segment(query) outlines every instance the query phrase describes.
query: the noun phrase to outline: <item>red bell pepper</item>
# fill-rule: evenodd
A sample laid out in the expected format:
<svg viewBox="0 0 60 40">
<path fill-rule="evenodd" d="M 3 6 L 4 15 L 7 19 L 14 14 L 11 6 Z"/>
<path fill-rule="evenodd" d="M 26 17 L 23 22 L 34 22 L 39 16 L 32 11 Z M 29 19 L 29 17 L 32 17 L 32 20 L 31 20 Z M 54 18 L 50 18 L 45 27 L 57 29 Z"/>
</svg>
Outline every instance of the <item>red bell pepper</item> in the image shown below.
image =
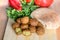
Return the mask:
<svg viewBox="0 0 60 40">
<path fill-rule="evenodd" d="M 31 2 L 31 0 L 26 0 L 27 3 Z"/>
<path fill-rule="evenodd" d="M 22 6 L 20 0 L 9 0 L 9 5 L 13 8 L 17 10 L 22 10 Z"/>
<path fill-rule="evenodd" d="M 41 7 L 49 7 L 53 2 L 53 0 L 34 0 L 35 4 Z"/>
</svg>

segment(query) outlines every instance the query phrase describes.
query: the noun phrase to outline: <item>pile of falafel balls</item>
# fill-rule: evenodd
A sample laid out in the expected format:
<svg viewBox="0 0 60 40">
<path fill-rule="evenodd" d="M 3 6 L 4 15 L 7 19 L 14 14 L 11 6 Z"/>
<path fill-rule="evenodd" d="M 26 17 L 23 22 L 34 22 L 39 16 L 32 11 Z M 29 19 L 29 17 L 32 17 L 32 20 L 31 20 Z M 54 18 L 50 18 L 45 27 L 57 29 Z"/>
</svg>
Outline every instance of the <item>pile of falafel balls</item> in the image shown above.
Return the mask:
<svg viewBox="0 0 60 40">
<path fill-rule="evenodd" d="M 43 35 L 45 32 L 45 30 L 42 24 L 34 18 L 30 18 L 26 16 L 26 17 L 19 18 L 15 21 L 16 22 L 12 24 L 12 28 L 14 29 L 15 33 L 19 35 L 22 34 L 26 36 L 29 36 L 33 33 L 37 33 L 39 35 Z"/>
</svg>

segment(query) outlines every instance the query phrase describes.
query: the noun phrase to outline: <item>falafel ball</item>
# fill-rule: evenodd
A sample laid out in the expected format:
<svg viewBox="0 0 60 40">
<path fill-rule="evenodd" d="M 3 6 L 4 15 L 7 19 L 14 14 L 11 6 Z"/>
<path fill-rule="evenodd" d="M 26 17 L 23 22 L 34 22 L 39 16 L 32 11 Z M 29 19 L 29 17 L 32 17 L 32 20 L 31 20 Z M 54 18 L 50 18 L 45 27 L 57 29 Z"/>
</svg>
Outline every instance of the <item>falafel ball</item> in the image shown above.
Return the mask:
<svg viewBox="0 0 60 40">
<path fill-rule="evenodd" d="M 45 29 L 42 27 L 38 27 L 36 33 L 39 35 L 43 35 L 45 33 Z"/>
<path fill-rule="evenodd" d="M 32 26 L 30 26 L 29 29 L 31 32 L 31 33 L 35 33 L 36 31 L 36 27 Z"/>
<path fill-rule="evenodd" d="M 20 24 L 21 24 L 21 19 L 19 18 L 15 21 Z"/>
<path fill-rule="evenodd" d="M 13 23 L 12 26 L 13 29 L 20 27 L 20 24 L 18 23 Z"/>
<path fill-rule="evenodd" d="M 15 28 L 16 35 L 17 33 L 18 35 L 22 33 L 22 32 L 21 28 Z"/>
<path fill-rule="evenodd" d="M 21 23 L 24 24 L 25 24 L 29 23 L 29 17 L 24 17 L 22 18 L 21 19 Z"/>
<path fill-rule="evenodd" d="M 23 33 L 24 36 L 30 36 L 31 34 L 32 33 L 28 30 L 24 30 Z"/>
<path fill-rule="evenodd" d="M 30 19 L 30 25 L 35 26 L 37 26 L 38 22 L 37 20 L 33 18 L 34 19 Z"/>
<path fill-rule="evenodd" d="M 21 24 L 21 29 L 28 29 L 28 24 Z"/>
<path fill-rule="evenodd" d="M 43 27 L 43 24 L 40 22 L 39 21 L 37 27 Z"/>
</svg>

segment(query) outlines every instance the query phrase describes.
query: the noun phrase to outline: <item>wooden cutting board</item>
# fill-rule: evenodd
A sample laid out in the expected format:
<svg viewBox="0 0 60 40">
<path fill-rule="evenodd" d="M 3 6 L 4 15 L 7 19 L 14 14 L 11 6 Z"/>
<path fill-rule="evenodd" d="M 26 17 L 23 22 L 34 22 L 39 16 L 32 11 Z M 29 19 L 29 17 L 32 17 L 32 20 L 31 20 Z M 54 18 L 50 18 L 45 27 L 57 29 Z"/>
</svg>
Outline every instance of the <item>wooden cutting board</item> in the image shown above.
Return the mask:
<svg viewBox="0 0 60 40">
<path fill-rule="evenodd" d="M 55 29 L 47 29 L 45 30 L 45 34 L 43 35 L 38 36 L 36 33 L 32 33 L 32 35 L 30 36 L 16 35 L 15 33 L 11 26 L 12 23 L 14 23 L 14 21 L 10 19 L 9 18 L 7 25 L 5 33 L 4 38 L 3 40 L 57 40 L 56 31 Z"/>
</svg>

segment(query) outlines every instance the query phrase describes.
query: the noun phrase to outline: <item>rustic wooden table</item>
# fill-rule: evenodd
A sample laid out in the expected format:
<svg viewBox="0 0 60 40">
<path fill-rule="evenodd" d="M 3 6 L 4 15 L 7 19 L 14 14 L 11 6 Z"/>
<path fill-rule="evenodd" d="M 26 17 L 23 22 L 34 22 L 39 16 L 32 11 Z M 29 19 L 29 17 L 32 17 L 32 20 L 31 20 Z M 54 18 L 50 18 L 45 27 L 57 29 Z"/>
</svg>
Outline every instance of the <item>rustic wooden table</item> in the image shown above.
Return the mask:
<svg viewBox="0 0 60 40">
<path fill-rule="evenodd" d="M 3 38 L 3 35 L 6 27 L 7 21 L 6 8 L 8 5 L 8 1 L 6 0 L 0 0 L 0 40 L 4 39 Z M 51 5 L 52 9 L 53 9 L 57 12 L 58 12 L 59 15 L 60 11 L 60 0 L 54 0 L 54 2 L 52 6 Z M 60 40 L 60 28 L 59 28 L 55 31 L 57 32 L 57 36 L 58 40 Z"/>
<path fill-rule="evenodd" d="M 3 40 L 3 38 L 6 26 L 7 22 L 7 16 L 5 11 L 6 11 L 7 4 L 7 0 L 0 0 L 0 40 Z"/>
<path fill-rule="evenodd" d="M 5 11 L 2 10 L 6 10 L 4 9 L 6 8 L 0 7 L 0 40 L 2 40 L 3 35 L 5 30 L 5 28 L 7 21 L 7 17 Z"/>
</svg>

